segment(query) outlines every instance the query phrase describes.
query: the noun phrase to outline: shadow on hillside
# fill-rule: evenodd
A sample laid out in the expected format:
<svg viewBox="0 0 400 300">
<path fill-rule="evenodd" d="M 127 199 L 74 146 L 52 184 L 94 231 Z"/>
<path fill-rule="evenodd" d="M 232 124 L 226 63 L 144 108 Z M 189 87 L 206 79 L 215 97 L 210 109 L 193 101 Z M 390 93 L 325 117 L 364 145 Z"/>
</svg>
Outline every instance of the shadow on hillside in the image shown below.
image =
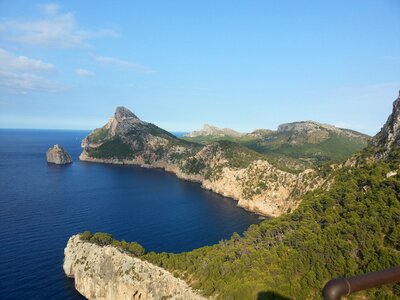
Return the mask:
<svg viewBox="0 0 400 300">
<path fill-rule="evenodd" d="M 264 291 L 258 293 L 257 300 L 290 300 L 292 299 L 281 295 L 278 293 L 271 291 Z"/>
</svg>

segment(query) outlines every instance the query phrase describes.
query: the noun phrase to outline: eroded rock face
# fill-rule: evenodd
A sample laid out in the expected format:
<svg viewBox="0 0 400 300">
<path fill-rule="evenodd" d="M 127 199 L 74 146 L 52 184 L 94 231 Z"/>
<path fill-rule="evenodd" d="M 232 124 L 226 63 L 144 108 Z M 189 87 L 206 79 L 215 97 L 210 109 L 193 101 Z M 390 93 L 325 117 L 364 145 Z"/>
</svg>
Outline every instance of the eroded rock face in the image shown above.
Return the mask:
<svg viewBox="0 0 400 300">
<path fill-rule="evenodd" d="M 382 148 L 377 155 L 379 157 L 385 157 L 389 153 L 392 148 L 396 146 L 400 146 L 400 90 L 399 95 L 397 99 L 393 103 L 392 113 L 389 116 L 387 121 L 384 126 L 378 134 L 373 138 L 372 143 L 374 146 Z"/>
<path fill-rule="evenodd" d="M 72 163 L 72 159 L 68 152 L 62 147 L 58 144 L 57 144 L 48 149 L 48 150 L 46 154 L 47 160 L 47 162 L 57 164 L 68 164 Z"/>
<path fill-rule="evenodd" d="M 64 252 L 64 262 L 63 267 L 65 274 L 75 279 L 75 287 L 80 294 L 89 299 L 114 300 L 137 300 L 180 299 L 184 300 L 189 299 L 197 300 L 206 299 L 197 293 L 182 280 L 175 277 L 167 271 L 146 261 L 131 256 L 111 246 L 107 246 L 101 247 L 95 244 L 80 240 L 79 236 L 75 235 L 70 238 Z"/>
</svg>

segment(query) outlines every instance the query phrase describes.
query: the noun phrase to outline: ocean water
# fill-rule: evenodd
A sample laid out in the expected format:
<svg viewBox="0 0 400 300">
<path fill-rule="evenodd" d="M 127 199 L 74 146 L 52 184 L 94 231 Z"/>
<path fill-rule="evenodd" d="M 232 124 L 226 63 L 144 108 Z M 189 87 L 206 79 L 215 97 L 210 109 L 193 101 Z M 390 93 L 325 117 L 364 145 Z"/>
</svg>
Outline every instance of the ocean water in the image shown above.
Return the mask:
<svg viewBox="0 0 400 300">
<path fill-rule="evenodd" d="M 241 233 L 251 224 L 260 222 L 258 217 L 237 207 L 235 201 L 202 189 L 199 184 L 179 180 L 173 175 L 160 170 L 139 168 L 134 166 L 119 166 L 79 162 L 80 142 L 89 132 L 82 131 L 10 130 L 0 129 L 0 299 L 83 299 L 73 287 L 73 280 L 65 277 L 62 269 L 63 251 L 69 237 L 74 234 L 86 230 L 112 233 L 115 238 L 139 242 L 149 251 L 183 252 L 206 245 L 210 245 L 227 238 L 235 231 Z M 59 143 L 68 150 L 74 160 L 74 164 L 62 166 L 47 164 L 45 154 L 48 148 L 55 143 Z"/>
</svg>

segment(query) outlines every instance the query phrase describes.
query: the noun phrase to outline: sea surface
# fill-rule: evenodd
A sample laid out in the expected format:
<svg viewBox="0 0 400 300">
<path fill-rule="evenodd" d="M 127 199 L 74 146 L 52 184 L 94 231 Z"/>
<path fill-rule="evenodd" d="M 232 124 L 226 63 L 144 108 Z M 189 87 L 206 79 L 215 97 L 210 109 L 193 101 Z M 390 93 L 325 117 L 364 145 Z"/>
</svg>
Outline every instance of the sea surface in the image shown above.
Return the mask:
<svg viewBox="0 0 400 300">
<path fill-rule="evenodd" d="M 229 238 L 233 232 L 242 233 L 249 225 L 260 221 L 258 217 L 237 207 L 235 201 L 202 189 L 199 184 L 179 180 L 172 174 L 156 169 L 148 169 L 132 166 L 120 166 L 79 162 L 80 142 L 89 132 L 84 131 L 13 130 L 0 128 L 0 299 L 83 299 L 74 289 L 73 280 L 65 277 L 62 269 L 63 259 L 63 251 L 70 236 L 86 230 L 108 232 L 116 238 L 139 242 L 149 251 L 183 252 L 206 245 L 212 245 L 220 240 Z M 61 144 L 73 156 L 74 164 L 59 166 L 48 164 L 45 157 L 46 150 L 55 143 Z"/>
</svg>

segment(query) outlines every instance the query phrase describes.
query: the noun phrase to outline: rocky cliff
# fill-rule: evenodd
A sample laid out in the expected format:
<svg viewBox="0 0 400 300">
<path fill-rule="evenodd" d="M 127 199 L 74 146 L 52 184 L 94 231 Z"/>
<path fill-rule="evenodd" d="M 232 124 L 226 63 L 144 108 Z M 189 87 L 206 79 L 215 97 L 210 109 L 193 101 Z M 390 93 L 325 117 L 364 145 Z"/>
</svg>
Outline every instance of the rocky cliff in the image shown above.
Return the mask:
<svg viewBox="0 0 400 300">
<path fill-rule="evenodd" d="M 374 137 L 372 141 L 372 145 L 380 148 L 377 153 L 377 158 L 385 158 L 393 148 L 400 146 L 400 90 L 399 95 L 397 99 L 393 103 L 392 112 L 389 116 L 385 124 L 378 134 Z"/>
<path fill-rule="evenodd" d="M 124 253 L 112 246 L 100 246 L 80 239 L 78 234 L 70 238 L 64 252 L 64 261 L 63 268 L 66 275 L 75 279 L 75 287 L 80 294 L 89 299 L 97 299 L 112 300 L 117 299 L 121 300 L 125 299 L 129 300 L 136 299 L 146 300 L 159 299 L 180 299 L 184 300 L 189 299 L 197 300 L 206 299 L 199 295 L 182 280 L 176 278 L 169 272 L 148 262 Z"/>
<path fill-rule="evenodd" d="M 72 159 L 68 152 L 62 147 L 58 144 L 57 144 L 48 149 L 48 150 L 46 154 L 47 160 L 47 162 L 57 164 L 68 164 L 72 163 Z"/>
<path fill-rule="evenodd" d="M 103 127 L 95 130 L 82 141 L 83 152 L 80 156 L 80 160 L 95 162 L 121 164 L 134 164 L 146 167 L 162 168 L 177 175 L 181 179 L 200 182 L 203 187 L 225 196 L 238 200 L 238 205 L 246 209 L 263 215 L 278 216 L 288 212 L 296 208 L 302 195 L 307 191 L 320 186 L 322 180 L 316 176 L 316 172 L 310 169 L 297 173 L 293 173 L 282 170 L 273 165 L 262 155 L 254 151 L 230 142 L 216 142 L 203 146 L 178 139 L 173 135 L 154 125 L 141 120 L 126 108 L 118 107 L 113 118 Z"/>
</svg>

